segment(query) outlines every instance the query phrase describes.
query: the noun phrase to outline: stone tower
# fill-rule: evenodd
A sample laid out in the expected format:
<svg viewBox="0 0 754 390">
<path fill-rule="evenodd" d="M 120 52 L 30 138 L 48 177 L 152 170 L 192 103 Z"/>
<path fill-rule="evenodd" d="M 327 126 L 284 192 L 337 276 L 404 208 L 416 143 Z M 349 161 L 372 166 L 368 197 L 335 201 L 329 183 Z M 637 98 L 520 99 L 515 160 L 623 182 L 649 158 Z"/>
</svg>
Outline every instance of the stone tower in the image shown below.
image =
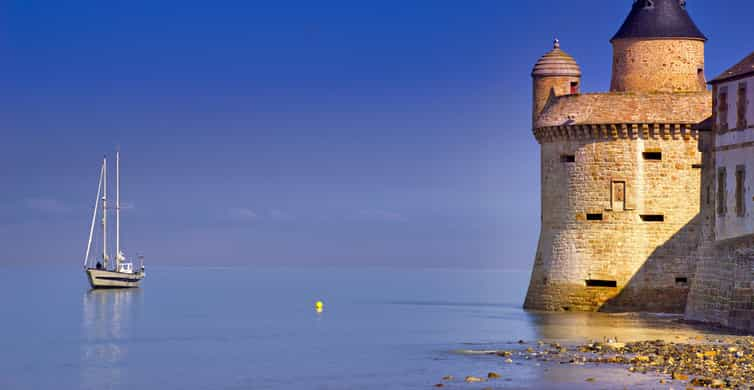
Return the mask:
<svg viewBox="0 0 754 390">
<path fill-rule="evenodd" d="M 532 72 L 533 86 L 533 121 L 535 121 L 544 108 L 548 100 L 552 96 L 561 96 L 576 93 L 580 90 L 581 71 L 576 61 L 569 55 L 560 49 L 560 42 L 556 39 L 554 43 L 554 48 L 540 59 L 535 66 Z"/>
<path fill-rule="evenodd" d="M 618 32 L 611 40 L 614 49 L 611 91 L 618 92 L 634 91 L 639 92 L 682 92 L 707 90 L 704 74 L 704 46 L 706 39 L 685 11 L 685 0 L 636 0 L 628 17 Z"/>
<path fill-rule="evenodd" d="M 711 111 L 711 94 L 704 89 L 703 54 L 705 38 L 691 20 L 685 9 L 685 2 L 677 0 L 636 0 L 625 22 L 613 39 L 614 61 L 611 92 L 582 94 L 577 91 L 581 73 L 576 62 L 557 47 L 541 59 L 534 68 L 534 134 L 541 147 L 542 224 L 540 238 L 525 304 L 526 309 L 550 310 L 682 312 L 694 272 L 694 253 L 699 242 L 698 225 L 701 156 L 698 150 L 699 133 L 693 127 L 708 117 Z"/>
</svg>

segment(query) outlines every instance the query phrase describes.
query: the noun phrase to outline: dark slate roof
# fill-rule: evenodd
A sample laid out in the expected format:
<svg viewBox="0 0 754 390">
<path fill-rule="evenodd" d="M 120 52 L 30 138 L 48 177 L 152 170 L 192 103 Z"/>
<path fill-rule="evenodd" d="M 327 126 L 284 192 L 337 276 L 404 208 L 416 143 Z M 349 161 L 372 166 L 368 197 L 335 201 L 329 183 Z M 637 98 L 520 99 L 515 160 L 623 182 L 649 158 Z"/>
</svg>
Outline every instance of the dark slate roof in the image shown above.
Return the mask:
<svg viewBox="0 0 754 390">
<path fill-rule="evenodd" d="M 685 0 L 635 0 L 631 11 L 621 28 L 611 40 L 630 38 L 686 38 L 708 40 L 694 23 L 685 8 Z"/>
<path fill-rule="evenodd" d="M 754 52 L 745 58 L 740 62 L 724 72 L 720 76 L 709 82 L 712 84 L 722 82 L 727 80 L 754 74 Z"/>
</svg>

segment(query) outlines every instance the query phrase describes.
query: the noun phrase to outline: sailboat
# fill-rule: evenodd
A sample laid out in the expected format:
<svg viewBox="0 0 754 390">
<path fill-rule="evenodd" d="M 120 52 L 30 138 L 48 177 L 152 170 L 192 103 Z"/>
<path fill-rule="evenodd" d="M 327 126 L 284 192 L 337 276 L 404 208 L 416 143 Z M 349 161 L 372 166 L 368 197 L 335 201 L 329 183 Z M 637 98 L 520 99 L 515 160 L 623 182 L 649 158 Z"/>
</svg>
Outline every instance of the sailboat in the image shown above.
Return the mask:
<svg viewBox="0 0 754 390">
<path fill-rule="evenodd" d="M 86 252 L 84 259 L 84 269 L 92 288 L 131 288 L 138 287 L 140 281 L 146 276 L 142 258 L 139 270 L 135 270 L 132 262 L 127 260 L 120 247 L 120 173 L 119 152 L 116 152 L 116 202 L 115 206 L 116 216 L 116 250 L 115 261 L 111 269 L 107 249 L 107 213 L 108 209 L 107 200 L 107 157 L 103 158 L 97 193 Z M 89 259 L 91 251 L 98 211 L 101 202 L 102 216 L 101 222 L 103 234 L 102 253 L 102 258 L 92 267 Z"/>
</svg>

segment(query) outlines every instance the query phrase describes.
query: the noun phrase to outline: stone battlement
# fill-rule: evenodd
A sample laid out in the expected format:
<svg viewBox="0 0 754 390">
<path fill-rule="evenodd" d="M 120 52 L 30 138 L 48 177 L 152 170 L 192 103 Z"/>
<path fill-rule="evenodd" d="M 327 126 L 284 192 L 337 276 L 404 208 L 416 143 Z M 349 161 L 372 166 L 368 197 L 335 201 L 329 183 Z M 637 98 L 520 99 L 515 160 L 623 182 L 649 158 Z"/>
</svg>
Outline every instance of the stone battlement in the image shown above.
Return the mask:
<svg viewBox="0 0 754 390">
<path fill-rule="evenodd" d="M 613 124 L 594 124 L 557 126 L 535 129 L 534 134 L 539 143 L 544 143 L 561 141 L 584 140 L 590 139 L 597 141 L 601 140 L 632 139 L 695 140 L 699 140 L 699 132 L 692 124 L 684 123 L 635 123 L 629 124 L 621 123 Z"/>
</svg>

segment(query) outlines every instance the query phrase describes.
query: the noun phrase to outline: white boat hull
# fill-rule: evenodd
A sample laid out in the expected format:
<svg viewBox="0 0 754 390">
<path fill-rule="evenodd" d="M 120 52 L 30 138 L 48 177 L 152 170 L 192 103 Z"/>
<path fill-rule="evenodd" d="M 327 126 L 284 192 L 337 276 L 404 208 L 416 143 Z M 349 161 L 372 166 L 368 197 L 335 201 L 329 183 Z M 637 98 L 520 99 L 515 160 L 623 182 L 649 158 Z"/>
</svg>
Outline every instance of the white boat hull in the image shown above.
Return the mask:
<svg viewBox="0 0 754 390">
<path fill-rule="evenodd" d="M 143 272 L 133 273 L 123 273 L 114 271 L 95 269 L 87 269 L 86 272 L 92 288 L 134 288 L 139 287 L 139 283 L 145 276 Z"/>
</svg>

